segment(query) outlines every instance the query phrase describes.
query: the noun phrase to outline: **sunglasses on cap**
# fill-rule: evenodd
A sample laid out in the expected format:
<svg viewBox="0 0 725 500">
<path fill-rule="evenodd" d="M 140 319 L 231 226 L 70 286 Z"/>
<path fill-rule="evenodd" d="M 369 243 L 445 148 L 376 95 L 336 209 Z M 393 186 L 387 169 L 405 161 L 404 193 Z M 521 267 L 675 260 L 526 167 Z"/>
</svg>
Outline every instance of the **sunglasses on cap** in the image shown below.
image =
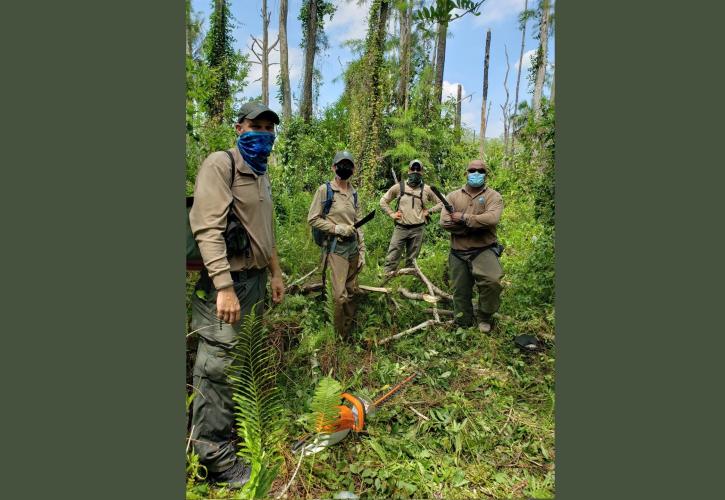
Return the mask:
<svg viewBox="0 0 725 500">
<path fill-rule="evenodd" d="M 420 164 L 416 163 L 415 163 L 409 167 L 409 170 L 413 172 L 420 172 L 422 171 L 422 167 Z"/>
<path fill-rule="evenodd" d="M 466 171 L 469 173 L 480 173 L 485 174 L 485 169 L 481 168 L 470 168 Z"/>
</svg>

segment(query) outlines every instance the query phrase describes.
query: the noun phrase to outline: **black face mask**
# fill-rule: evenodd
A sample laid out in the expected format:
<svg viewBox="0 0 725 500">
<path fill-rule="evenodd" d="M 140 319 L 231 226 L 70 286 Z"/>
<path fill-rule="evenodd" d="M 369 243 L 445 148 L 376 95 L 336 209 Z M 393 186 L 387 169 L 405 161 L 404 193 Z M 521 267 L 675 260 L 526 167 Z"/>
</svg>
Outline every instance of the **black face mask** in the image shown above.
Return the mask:
<svg viewBox="0 0 725 500">
<path fill-rule="evenodd" d="M 351 177 L 354 168 L 352 164 L 348 162 L 342 162 L 336 165 L 336 175 L 339 176 L 341 180 L 346 180 Z"/>
<path fill-rule="evenodd" d="M 412 172 L 408 174 L 407 184 L 413 187 L 419 186 L 422 181 L 422 174 L 418 172 Z"/>
</svg>

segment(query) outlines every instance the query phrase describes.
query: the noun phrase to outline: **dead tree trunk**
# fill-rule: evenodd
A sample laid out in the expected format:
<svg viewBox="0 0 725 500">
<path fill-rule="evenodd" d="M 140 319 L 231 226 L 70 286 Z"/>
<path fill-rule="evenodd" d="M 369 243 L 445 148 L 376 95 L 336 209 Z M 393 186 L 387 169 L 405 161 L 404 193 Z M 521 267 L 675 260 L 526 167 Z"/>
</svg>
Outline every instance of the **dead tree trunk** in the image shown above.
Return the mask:
<svg viewBox="0 0 725 500">
<path fill-rule="evenodd" d="M 313 92 L 312 94 L 313 78 L 314 62 L 316 46 L 317 20 L 317 0 L 309 0 L 305 53 L 305 65 L 303 85 L 302 99 L 300 112 L 305 123 L 309 123 L 312 113 L 312 108 Z"/>
<path fill-rule="evenodd" d="M 408 88 L 410 76 L 410 49 L 411 31 L 412 9 L 412 0 L 399 9 L 400 35 L 400 79 L 398 89 L 398 106 L 406 110 L 408 109 Z"/>
<path fill-rule="evenodd" d="M 546 70 L 547 62 L 548 28 L 549 20 L 549 0 L 541 0 L 540 7 L 540 28 L 539 39 L 540 43 L 536 60 L 536 75 L 532 100 L 532 105 L 535 119 L 539 119 L 541 115 L 541 101 Z"/>
<path fill-rule="evenodd" d="M 506 45 L 504 45 L 506 60 L 506 71 L 504 81 L 504 86 L 506 97 L 504 104 L 501 106 L 503 118 L 504 130 L 504 146 L 503 150 L 507 151 L 508 142 L 509 140 L 510 120 L 509 97 L 509 92 L 507 82 L 508 76 L 510 69 L 509 58 Z"/>
<path fill-rule="evenodd" d="M 272 46 L 269 45 L 269 40 L 268 31 L 270 20 L 270 13 L 267 9 L 267 0 L 262 0 L 262 26 L 263 30 L 261 43 L 257 38 L 252 35 L 253 42 L 251 48 L 253 53 L 257 59 L 256 63 L 260 64 L 262 69 L 262 74 L 261 78 L 262 84 L 262 102 L 265 106 L 269 106 L 269 68 L 271 64 L 269 61 L 269 55 L 279 41 L 279 36 Z M 255 50 L 255 44 L 259 48 Z"/>
<path fill-rule="evenodd" d="M 491 30 L 487 30 L 485 46 L 484 72 L 483 87 L 483 93 L 481 113 L 480 138 L 479 153 L 480 159 L 484 161 L 485 138 L 487 118 L 486 109 L 488 89 L 488 76 L 489 64 L 490 50 Z"/>
<path fill-rule="evenodd" d="M 448 21 L 442 22 L 439 21 L 438 26 L 438 30 L 436 46 L 435 82 L 435 93 L 437 103 L 442 103 L 442 90 L 445 61 L 446 39 L 447 35 Z"/>
<path fill-rule="evenodd" d="M 279 23 L 280 62 L 280 87 L 282 99 L 282 110 L 284 119 L 288 121 L 292 114 L 291 103 L 291 92 L 289 70 L 287 28 L 288 0 L 280 0 Z"/>
<path fill-rule="evenodd" d="M 515 99 L 512 120 L 518 112 L 519 91 L 524 51 L 526 30 L 526 18 L 524 17 L 521 21 L 521 27 L 522 33 L 520 53 L 516 86 L 515 93 Z M 513 156 L 515 139 L 515 137 L 512 133 L 509 156 Z M 528 0 L 525 0 L 525 4 L 523 14 L 525 16 L 528 9 Z"/>
</svg>

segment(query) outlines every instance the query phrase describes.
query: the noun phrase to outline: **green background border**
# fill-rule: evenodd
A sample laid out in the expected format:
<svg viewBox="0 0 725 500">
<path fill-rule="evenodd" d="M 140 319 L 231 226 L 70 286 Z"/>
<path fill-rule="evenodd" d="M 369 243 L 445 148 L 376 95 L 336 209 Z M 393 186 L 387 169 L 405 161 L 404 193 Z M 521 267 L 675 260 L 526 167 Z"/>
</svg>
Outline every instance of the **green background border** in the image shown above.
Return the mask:
<svg viewBox="0 0 725 500">
<path fill-rule="evenodd" d="M 180 1 L 130 1 L 118 2 L 5 2 L 2 13 L 3 91 L 3 202 L 4 296 L 12 301 L 2 324 L 3 394 L 2 400 L 4 472 L 0 498 L 183 498 L 185 485 L 184 296 L 184 4 Z"/>
<path fill-rule="evenodd" d="M 21 498 L 183 498 L 184 480 L 184 256 L 184 122 L 183 1 L 106 3 L 82 2 L 11 3 L 4 5 L 0 38 L 3 56 L 3 223 L 4 290 L 2 427 L 6 477 L 0 495 Z M 706 236 L 722 232 L 720 183 L 703 176 L 722 172 L 722 79 L 718 73 L 722 6 L 711 3 L 557 1 L 557 498 L 696 498 L 721 491 L 722 414 L 712 403 L 721 400 L 722 295 L 716 268 L 723 254 Z"/>
</svg>

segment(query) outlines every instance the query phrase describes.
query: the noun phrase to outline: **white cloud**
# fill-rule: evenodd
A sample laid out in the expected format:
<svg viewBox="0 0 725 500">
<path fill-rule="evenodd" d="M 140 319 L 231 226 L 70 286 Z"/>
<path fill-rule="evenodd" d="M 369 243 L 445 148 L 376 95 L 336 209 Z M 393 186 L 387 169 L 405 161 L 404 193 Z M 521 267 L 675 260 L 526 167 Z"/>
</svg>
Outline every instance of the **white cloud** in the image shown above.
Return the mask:
<svg viewBox="0 0 725 500">
<path fill-rule="evenodd" d="M 524 52 L 522 60 L 522 72 L 524 72 L 532 66 L 533 60 L 537 52 L 537 49 L 531 49 L 531 50 Z M 514 70 L 518 70 L 519 64 L 517 60 L 514 66 Z"/>
<path fill-rule="evenodd" d="M 368 0 L 363 1 L 359 6 L 357 0 L 347 0 L 342 2 L 338 2 L 337 9 L 331 21 L 327 22 L 325 28 L 331 40 L 336 43 L 341 43 L 347 40 L 354 39 L 363 39 L 366 34 L 368 25 L 367 20 L 369 9 L 369 4 Z"/>
<path fill-rule="evenodd" d="M 503 20 L 507 20 L 511 17 L 517 17 L 524 8 L 524 0 L 486 0 L 480 8 L 481 15 L 474 18 L 476 24 L 482 26 L 487 26 Z M 531 8 L 532 1 L 529 1 L 529 8 Z"/>
<path fill-rule="evenodd" d="M 447 98 L 452 97 L 457 98 L 457 89 L 458 83 L 456 82 L 452 83 L 444 80 L 442 88 L 443 100 L 445 101 Z M 465 88 L 462 85 L 462 97 L 466 96 Z"/>
</svg>

